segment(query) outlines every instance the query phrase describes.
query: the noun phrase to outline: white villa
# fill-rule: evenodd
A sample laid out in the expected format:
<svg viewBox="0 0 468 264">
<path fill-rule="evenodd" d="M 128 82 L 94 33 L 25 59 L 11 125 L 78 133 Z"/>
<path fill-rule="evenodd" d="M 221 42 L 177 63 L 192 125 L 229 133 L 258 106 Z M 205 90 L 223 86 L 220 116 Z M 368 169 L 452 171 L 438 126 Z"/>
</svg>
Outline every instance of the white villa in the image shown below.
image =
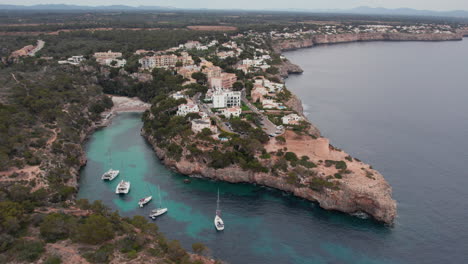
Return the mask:
<svg viewBox="0 0 468 264">
<path fill-rule="evenodd" d="M 171 95 L 170 96 L 175 99 L 177 100 L 179 99 L 186 98 L 186 96 L 182 93 L 179 91 L 176 92 Z"/>
<path fill-rule="evenodd" d="M 197 104 L 194 104 L 194 103 L 190 101 L 186 104 L 182 104 L 178 106 L 177 116 L 185 116 L 190 113 L 197 113 L 200 111 Z"/>
<path fill-rule="evenodd" d="M 227 118 L 238 117 L 241 115 L 242 111 L 240 107 L 239 106 L 235 106 L 237 107 L 224 108 L 221 113 Z"/>
<path fill-rule="evenodd" d="M 275 109 L 279 108 L 280 104 L 274 100 L 270 99 L 263 99 L 262 101 L 262 105 L 264 109 Z"/>
<path fill-rule="evenodd" d="M 284 84 L 272 82 L 270 80 L 264 79 L 256 79 L 255 82 L 255 84 L 261 85 L 268 89 L 271 92 L 280 92 L 285 86 Z"/>
<path fill-rule="evenodd" d="M 282 123 L 286 125 L 293 125 L 297 124 L 305 119 L 303 117 L 296 114 L 288 114 L 290 115 L 283 116 L 282 119 Z"/>
</svg>

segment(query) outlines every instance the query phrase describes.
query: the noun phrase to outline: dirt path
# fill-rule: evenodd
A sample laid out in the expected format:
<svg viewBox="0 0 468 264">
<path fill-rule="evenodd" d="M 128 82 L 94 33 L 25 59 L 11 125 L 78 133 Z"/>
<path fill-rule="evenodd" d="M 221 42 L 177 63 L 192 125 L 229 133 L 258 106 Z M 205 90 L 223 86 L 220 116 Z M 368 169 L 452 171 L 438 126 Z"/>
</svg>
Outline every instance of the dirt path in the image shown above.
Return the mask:
<svg viewBox="0 0 468 264">
<path fill-rule="evenodd" d="M 73 245 L 70 240 L 66 240 L 51 244 L 50 243 L 46 245 L 46 250 L 49 254 L 53 255 L 57 255 L 61 257 L 63 263 L 83 264 L 87 264 L 89 263 L 86 259 L 81 256 L 76 245 Z"/>
<path fill-rule="evenodd" d="M 36 56 L 34 55 L 44 47 L 45 43 L 43 40 L 38 40 L 37 43 L 36 47 L 30 52 L 27 54 L 30 56 Z"/>
</svg>

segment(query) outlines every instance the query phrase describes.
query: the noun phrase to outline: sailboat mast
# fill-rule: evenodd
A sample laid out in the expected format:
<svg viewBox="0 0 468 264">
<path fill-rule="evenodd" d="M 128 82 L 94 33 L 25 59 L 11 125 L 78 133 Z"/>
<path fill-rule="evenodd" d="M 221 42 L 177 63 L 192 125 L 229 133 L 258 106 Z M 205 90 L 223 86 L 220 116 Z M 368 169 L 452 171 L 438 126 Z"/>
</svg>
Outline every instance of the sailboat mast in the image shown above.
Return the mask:
<svg viewBox="0 0 468 264">
<path fill-rule="evenodd" d="M 219 190 L 218 188 L 217 202 L 217 209 L 216 210 L 218 214 L 219 211 Z"/>
<path fill-rule="evenodd" d="M 162 209 L 162 202 L 160 188 L 158 185 L 158 192 L 159 198 L 160 206 Z"/>
</svg>

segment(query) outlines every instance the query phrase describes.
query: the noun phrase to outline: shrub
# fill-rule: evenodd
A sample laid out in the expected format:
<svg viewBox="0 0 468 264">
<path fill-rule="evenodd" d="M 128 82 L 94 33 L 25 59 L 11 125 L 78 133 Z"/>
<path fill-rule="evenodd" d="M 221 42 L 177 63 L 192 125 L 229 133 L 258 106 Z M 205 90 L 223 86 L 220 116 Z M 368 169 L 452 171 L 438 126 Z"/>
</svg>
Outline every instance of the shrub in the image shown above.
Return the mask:
<svg viewBox="0 0 468 264">
<path fill-rule="evenodd" d="M 14 245 L 12 249 L 12 251 L 16 257 L 17 260 L 22 261 L 32 262 L 37 260 L 42 254 L 45 250 L 44 247 L 44 243 L 39 241 L 34 241 L 30 240 L 20 239 Z"/>
<path fill-rule="evenodd" d="M 292 152 L 286 152 L 285 157 L 286 160 L 291 162 L 295 162 L 298 161 L 298 158 L 296 154 Z"/>
<path fill-rule="evenodd" d="M 87 260 L 92 263 L 108 263 L 111 259 L 114 249 L 113 245 L 109 244 L 108 244 L 101 246 L 98 250 L 90 252 L 88 252 L 82 255 L 87 259 L 85 260 Z"/>
<path fill-rule="evenodd" d="M 86 219 L 84 223 L 78 226 L 76 234 L 76 239 L 80 242 L 91 244 L 99 244 L 111 239 L 114 237 L 114 227 L 108 219 L 103 216 L 99 215 L 91 215 Z"/>
<path fill-rule="evenodd" d="M 45 216 L 40 226 L 40 233 L 43 238 L 48 242 L 55 242 L 55 241 L 68 238 L 71 232 L 76 226 L 75 220 L 71 217 L 63 214 L 53 213 Z"/>
<path fill-rule="evenodd" d="M 334 177 L 338 179 L 342 179 L 342 175 L 338 173 L 337 173 L 333 175 L 335 176 Z"/>
<path fill-rule="evenodd" d="M 56 255 L 52 256 L 51 256 L 46 259 L 43 263 L 44 264 L 61 264 L 62 262 L 61 258 L 58 256 L 54 256 Z"/>
<path fill-rule="evenodd" d="M 170 242 L 169 241 L 168 246 L 167 252 L 169 259 L 170 259 L 175 262 L 180 263 L 189 256 L 187 254 L 186 252 L 181 246 L 179 241 L 175 240 L 174 240 Z"/>
<path fill-rule="evenodd" d="M 205 250 L 206 252 L 207 248 L 204 244 L 200 243 L 194 243 L 193 245 L 192 243 L 192 248 L 195 253 L 198 254 L 202 254 Z"/>
<path fill-rule="evenodd" d="M 336 169 L 341 170 L 346 170 L 347 168 L 346 162 L 344 161 L 339 161 L 335 163 L 335 165 Z"/>
<path fill-rule="evenodd" d="M 299 179 L 296 173 L 295 172 L 292 172 L 288 173 L 288 176 L 286 180 L 288 184 L 297 184 L 299 183 Z"/>
<path fill-rule="evenodd" d="M 331 188 L 336 188 L 335 184 L 324 179 L 316 177 L 317 178 L 314 178 L 310 181 L 309 186 L 312 190 L 318 191 L 322 191 L 323 189 L 328 188 L 333 189 Z"/>
</svg>

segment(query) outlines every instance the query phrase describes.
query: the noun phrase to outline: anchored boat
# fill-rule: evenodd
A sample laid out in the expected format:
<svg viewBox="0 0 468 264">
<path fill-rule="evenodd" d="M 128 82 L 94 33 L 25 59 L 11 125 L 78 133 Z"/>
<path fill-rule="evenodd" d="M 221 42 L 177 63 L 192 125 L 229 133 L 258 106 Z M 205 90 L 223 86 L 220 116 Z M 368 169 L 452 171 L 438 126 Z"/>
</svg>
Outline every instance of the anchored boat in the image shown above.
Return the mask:
<svg viewBox="0 0 468 264">
<path fill-rule="evenodd" d="M 221 210 L 219 208 L 219 188 L 218 190 L 217 207 L 216 213 L 214 221 L 215 227 L 218 231 L 220 231 L 224 230 L 224 223 L 221 217 Z"/>
<path fill-rule="evenodd" d="M 143 208 L 144 206 L 145 205 L 151 201 L 152 199 L 151 191 L 150 190 L 148 184 L 147 187 L 150 194 L 150 196 L 148 196 L 139 200 L 138 205 L 139 203 L 139 207 Z"/>
<path fill-rule="evenodd" d="M 159 186 L 158 186 L 159 204 L 160 207 L 155 208 L 157 209 L 152 210 L 149 216 L 151 218 L 154 220 L 155 219 L 159 216 L 167 212 L 169 210 L 166 208 L 162 207 L 162 200 L 161 198 Z"/>
<path fill-rule="evenodd" d="M 122 180 L 117 186 L 116 189 L 116 194 L 128 194 L 128 193 L 130 189 L 130 183 L 131 182 Z"/>
<path fill-rule="evenodd" d="M 113 170 L 112 167 L 112 160 L 111 153 L 109 150 L 109 154 L 110 166 L 111 168 L 101 176 L 101 179 L 104 180 L 112 181 L 114 179 L 119 175 L 120 171 L 118 170 Z"/>
</svg>

